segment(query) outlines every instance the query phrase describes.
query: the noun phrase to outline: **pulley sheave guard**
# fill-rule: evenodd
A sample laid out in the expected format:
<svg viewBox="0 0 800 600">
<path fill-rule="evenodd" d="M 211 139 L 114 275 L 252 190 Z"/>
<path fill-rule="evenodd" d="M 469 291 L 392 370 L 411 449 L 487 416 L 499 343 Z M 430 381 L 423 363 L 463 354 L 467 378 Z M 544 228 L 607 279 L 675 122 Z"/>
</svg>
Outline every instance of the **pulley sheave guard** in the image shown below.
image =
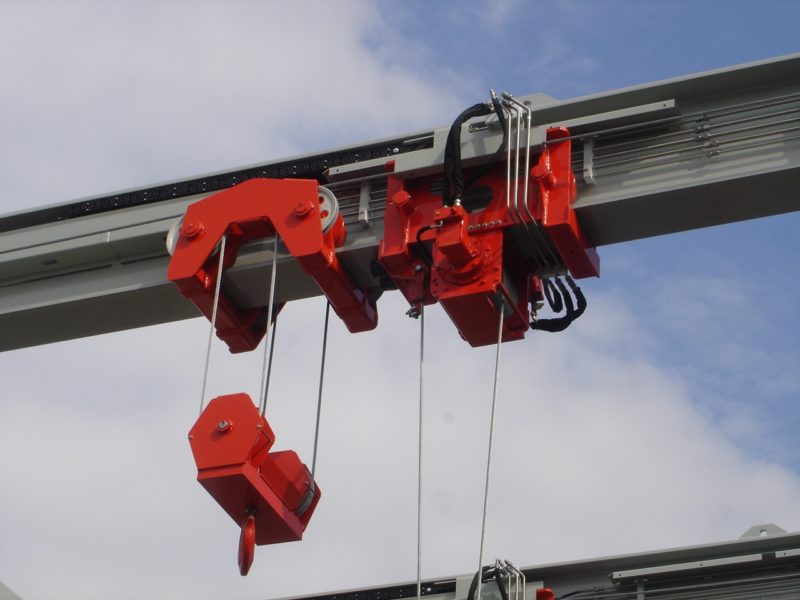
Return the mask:
<svg viewBox="0 0 800 600">
<path fill-rule="evenodd" d="M 351 332 L 368 331 L 377 326 L 377 311 L 367 292 L 354 284 L 336 255 L 336 248 L 345 242 L 346 233 L 342 216 L 338 214 L 331 220 L 326 212 L 326 202 L 331 200 L 322 193 L 316 180 L 258 178 L 249 180 L 190 205 L 185 213 L 167 275 L 178 287 L 182 295 L 192 301 L 210 321 L 212 315 L 216 281 L 219 264 L 219 254 L 216 250 L 221 238 L 226 237 L 223 271 L 234 264 L 241 245 L 250 240 L 278 235 L 291 254 L 317 283 L 335 311 Z M 257 347 L 266 330 L 265 308 L 240 309 L 221 287 L 216 324 L 217 336 L 225 342 L 233 353 L 248 351 Z M 329 225 L 323 231 L 323 222 Z"/>
</svg>

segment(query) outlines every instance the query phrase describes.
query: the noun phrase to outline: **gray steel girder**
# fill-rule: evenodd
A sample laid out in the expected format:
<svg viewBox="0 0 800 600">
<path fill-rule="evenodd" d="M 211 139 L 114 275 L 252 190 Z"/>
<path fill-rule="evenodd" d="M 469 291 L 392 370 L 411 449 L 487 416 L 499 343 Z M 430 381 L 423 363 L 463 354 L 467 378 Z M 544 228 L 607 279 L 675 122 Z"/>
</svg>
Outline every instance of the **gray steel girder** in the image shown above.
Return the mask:
<svg viewBox="0 0 800 600">
<path fill-rule="evenodd" d="M 534 109 L 533 152 L 540 148 L 548 126 L 566 125 L 574 137 L 573 168 L 580 182 L 575 211 L 592 244 L 599 246 L 798 210 L 800 206 L 800 54 L 564 101 L 538 94 L 520 98 Z M 369 268 L 382 235 L 385 194 L 384 165 L 389 155 L 395 162 L 395 173 L 405 178 L 441 172 L 446 127 L 315 155 L 248 167 L 232 176 L 218 174 L 136 190 L 0 217 L 0 351 L 188 318 L 198 315 L 193 306 L 182 298 L 166 278 L 165 234 L 190 203 L 208 195 L 206 180 L 226 187 L 244 178 L 271 172 L 301 173 L 295 165 L 321 165 L 328 185 L 337 195 L 348 230 L 348 241 L 338 254 L 356 281 L 365 287 L 377 284 Z M 243 307 L 264 304 L 272 255 L 270 243 L 255 243 L 244 248 L 224 284 Z M 477 163 L 494 151 L 502 136 L 495 118 L 472 122 L 462 138 L 465 165 Z M 277 302 L 319 295 L 320 291 L 288 255 L 279 253 Z M 348 163 L 328 164 L 326 156 L 358 157 Z"/>
</svg>

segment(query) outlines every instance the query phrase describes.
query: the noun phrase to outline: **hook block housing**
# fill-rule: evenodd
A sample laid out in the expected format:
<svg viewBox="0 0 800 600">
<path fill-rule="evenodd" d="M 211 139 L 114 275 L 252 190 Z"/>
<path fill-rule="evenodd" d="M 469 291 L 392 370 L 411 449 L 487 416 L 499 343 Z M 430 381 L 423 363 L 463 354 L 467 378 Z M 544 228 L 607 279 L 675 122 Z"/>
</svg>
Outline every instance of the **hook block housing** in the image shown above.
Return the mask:
<svg viewBox="0 0 800 600">
<path fill-rule="evenodd" d="M 293 451 L 269 452 L 275 440 L 273 431 L 247 394 L 238 393 L 216 397 L 210 402 L 192 428 L 189 435 L 190 443 L 198 471 L 198 480 L 211 495 L 239 526 L 245 524 L 252 515 L 255 521 L 255 544 L 262 545 L 300 540 L 320 498 L 320 489 L 312 480 L 309 470 Z"/>
</svg>

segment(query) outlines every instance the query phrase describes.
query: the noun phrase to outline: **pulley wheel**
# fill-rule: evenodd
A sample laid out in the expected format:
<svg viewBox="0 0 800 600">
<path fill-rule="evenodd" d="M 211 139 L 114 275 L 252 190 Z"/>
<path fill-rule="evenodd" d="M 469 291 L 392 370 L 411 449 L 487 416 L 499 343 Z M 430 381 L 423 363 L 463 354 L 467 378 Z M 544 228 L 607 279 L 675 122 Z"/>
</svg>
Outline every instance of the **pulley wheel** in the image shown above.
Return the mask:
<svg viewBox="0 0 800 600">
<path fill-rule="evenodd" d="M 339 215 L 339 207 L 338 202 L 333 192 L 323 186 L 318 186 L 318 195 L 320 216 L 321 220 L 322 230 L 325 234 L 332 227 Z"/>
<path fill-rule="evenodd" d="M 181 228 L 183 224 L 183 218 L 181 217 L 173 223 L 168 232 L 166 238 L 166 246 L 168 253 L 170 256 L 174 255 L 175 248 L 176 248 Z"/>
</svg>

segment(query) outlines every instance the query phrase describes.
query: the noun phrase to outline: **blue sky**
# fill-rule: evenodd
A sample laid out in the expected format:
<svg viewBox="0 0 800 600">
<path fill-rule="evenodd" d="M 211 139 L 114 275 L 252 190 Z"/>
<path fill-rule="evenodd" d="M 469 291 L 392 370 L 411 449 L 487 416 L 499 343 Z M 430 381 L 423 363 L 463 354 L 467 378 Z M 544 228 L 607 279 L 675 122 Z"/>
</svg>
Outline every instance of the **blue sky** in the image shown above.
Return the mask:
<svg viewBox="0 0 800 600">
<path fill-rule="evenodd" d="M 426 52 L 427 59 L 467 80 L 465 86 L 476 94 L 489 87 L 514 89 L 541 89 L 558 98 L 569 98 L 769 57 L 797 51 L 795 23 L 800 9 L 792 0 L 755 2 L 737 0 L 723 1 L 658 0 L 638 2 L 621 0 L 575 1 L 571 0 L 532 2 L 518 0 L 460 3 L 413 0 L 404 2 L 378 2 L 380 13 L 389 26 L 417 41 L 408 53 Z"/>
<path fill-rule="evenodd" d="M 653 350 L 659 361 L 706 390 L 708 397 L 698 400 L 720 424 L 744 409 L 751 421 L 747 431 L 737 431 L 738 440 L 753 456 L 800 469 L 800 447 L 795 440 L 800 421 L 800 390 L 794 366 L 799 358 L 795 341 L 800 338 L 800 322 L 796 316 L 797 266 L 792 259 L 800 250 L 797 233 L 800 215 L 790 215 L 604 248 L 602 288 L 618 290 L 624 284 L 629 299 L 641 308 L 639 318 L 655 340 Z M 700 2 L 680 1 L 626 2 L 617 0 L 592 2 L 580 1 L 468 3 L 427 2 L 381 3 L 383 17 L 407 35 L 431 40 L 427 59 L 465 79 L 465 89 L 476 95 L 488 87 L 514 91 L 537 90 L 564 99 L 795 52 L 799 49 L 795 24 L 800 18 L 800 5 L 795 2 Z M 705 313 L 701 324 L 690 315 L 677 322 L 668 318 L 657 297 L 666 295 L 689 306 L 715 298 L 719 302 Z M 740 350 L 736 357 L 719 355 L 723 341 Z"/>
<path fill-rule="evenodd" d="M 521 94 L 539 91 L 563 99 L 798 51 L 798 2 L 444 2 L 335 2 L 6 3 L 0 7 L 0 172 L 2 213 L 448 123 L 463 108 L 485 98 L 489 87 Z M 800 531 L 800 449 L 795 433 L 800 425 L 798 218 L 796 214 L 602 248 L 603 276 L 584 285 L 590 309 L 567 333 L 504 345 L 495 468 L 488 521 L 487 560 L 500 555 L 524 565 L 732 539 L 754 524 L 769 522 Z M 206 324 L 196 320 L 7 353 L 0 362 L 0 421 L 13 424 L 0 439 L 0 579 L 24 598 L 193 597 L 271 598 L 412 580 L 415 575 L 416 331 L 398 295 L 387 294 L 380 302 L 381 324 L 375 332 L 354 336 L 333 322 L 318 474 L 324 496 L 302 543 L 258 549 L 251 575 L 241 579 L 235 566 L 236 528 L 198 485 L 184 436 L 196 417 Z M 440 311 L 432 309 L 428 334 L 423 576 L 446 577 L 476 569 L 493 350 L 466 348 Z M 280 443 L 310 461 L 319 341 L 323 304 L 314 299 L 289 306 L 282 314 L 270 419 Z M 251 392 L 259 383 L 260 355 L 229 357 L 217 348 L 210 376 L 211 393 Z"/>
</svg>

